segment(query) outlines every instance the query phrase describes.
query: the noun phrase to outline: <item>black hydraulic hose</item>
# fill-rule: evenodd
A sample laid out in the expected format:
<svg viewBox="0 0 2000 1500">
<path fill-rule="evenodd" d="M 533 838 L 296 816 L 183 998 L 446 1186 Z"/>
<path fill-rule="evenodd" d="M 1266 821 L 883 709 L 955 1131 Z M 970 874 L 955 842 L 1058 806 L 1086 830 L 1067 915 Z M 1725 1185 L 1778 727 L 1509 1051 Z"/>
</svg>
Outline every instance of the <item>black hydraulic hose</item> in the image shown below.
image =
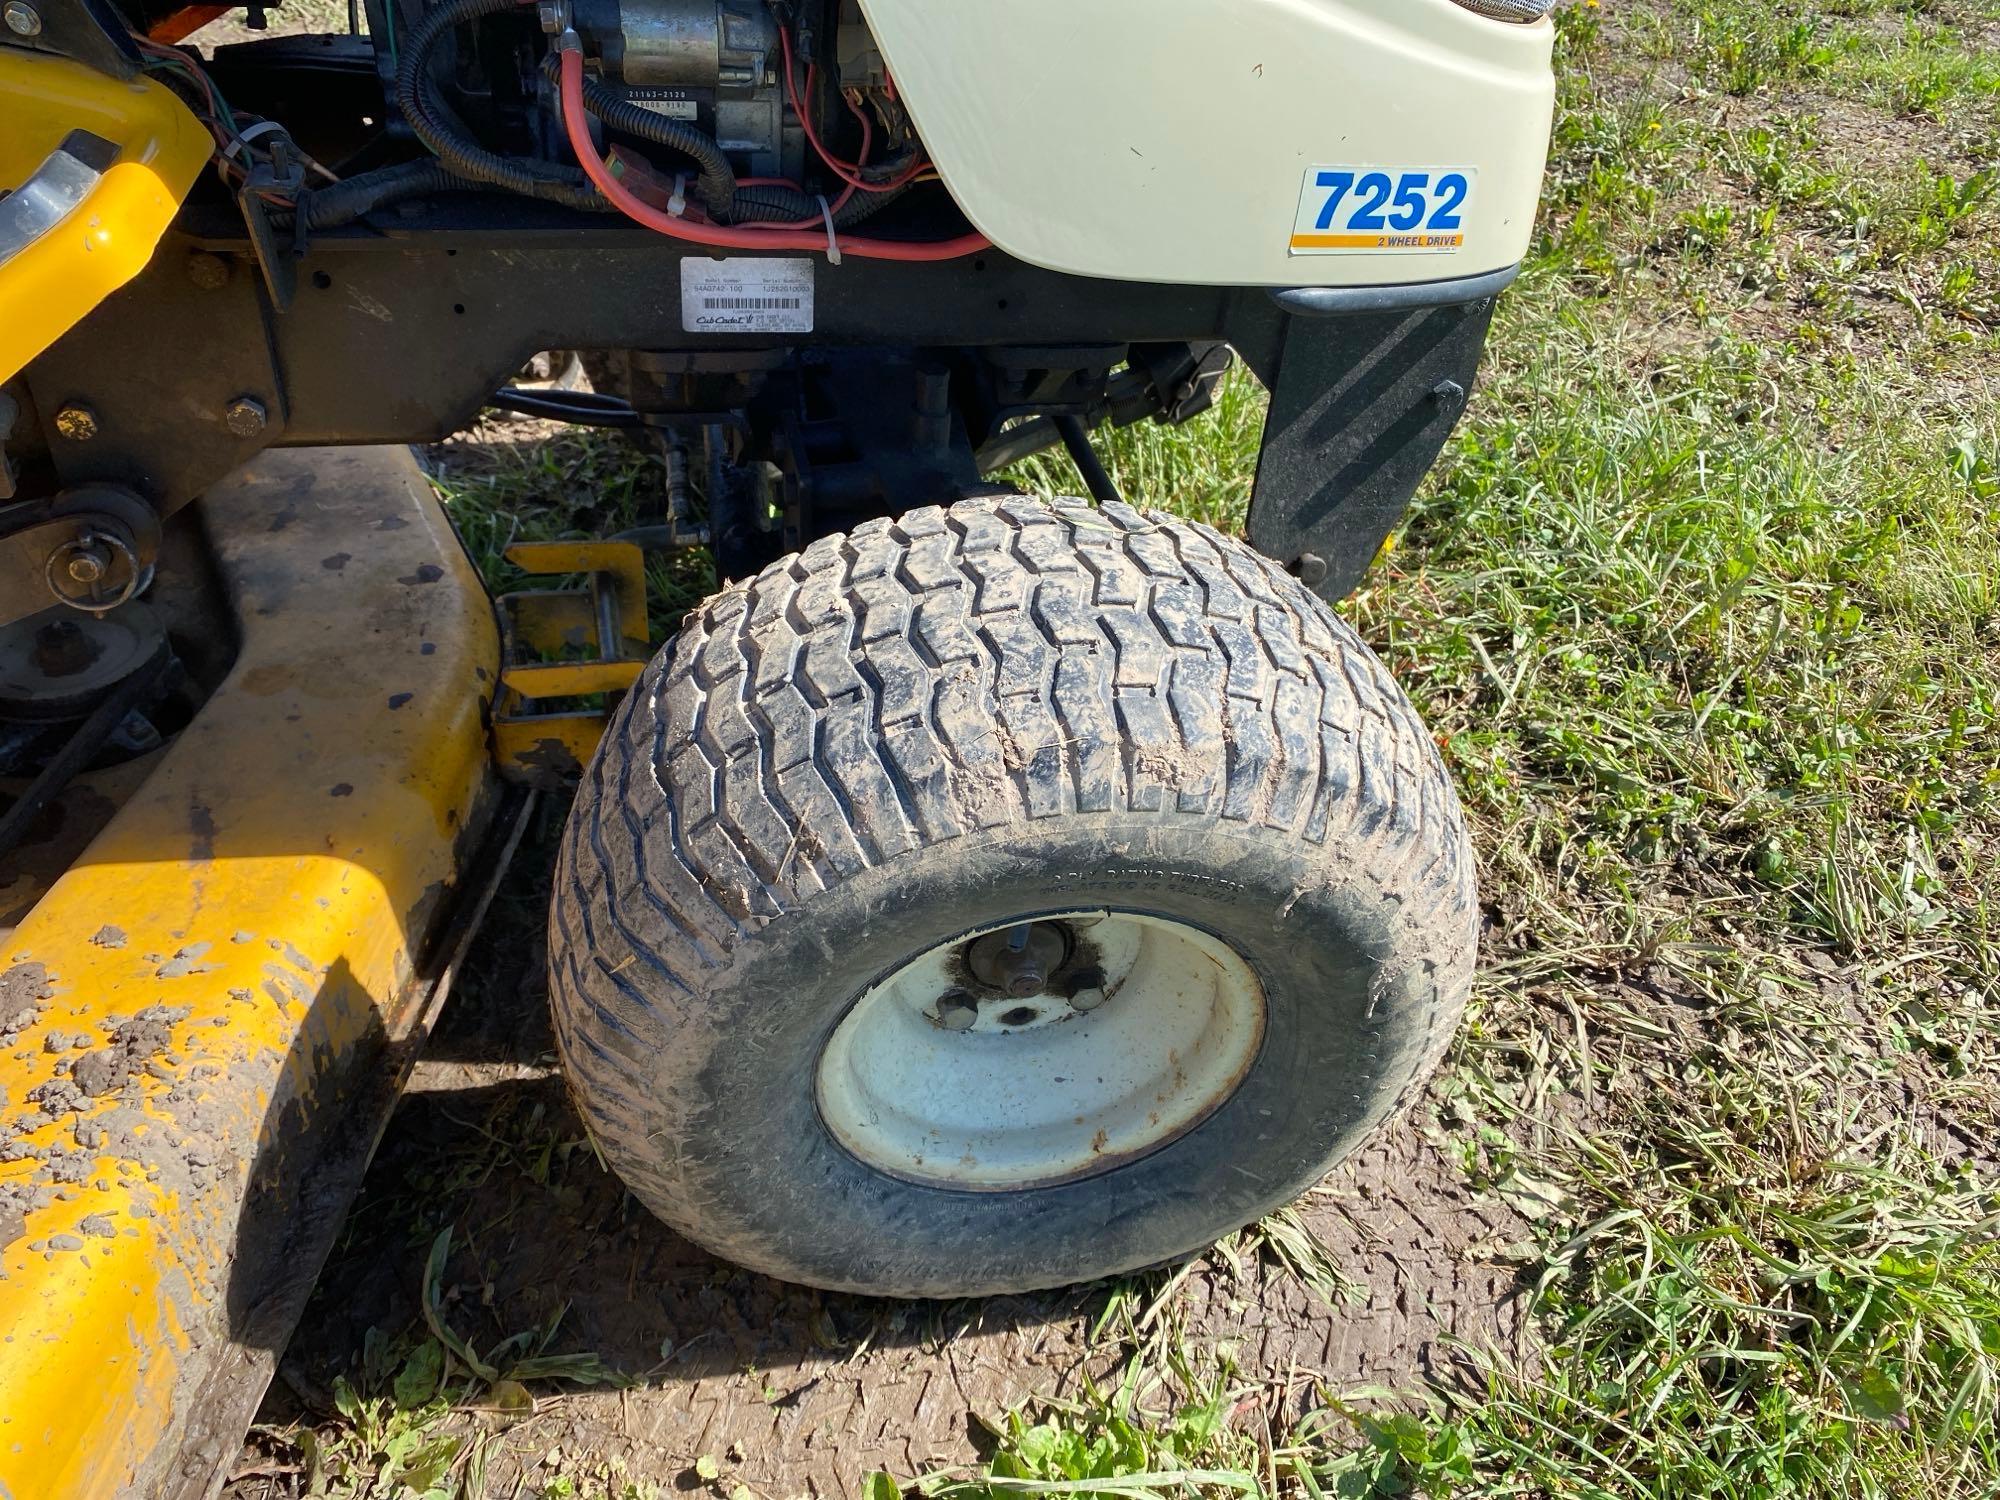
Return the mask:
<svg viewBox="0 0 2000 1500">
<path fill-rule="evenodd" d="M 587 181 L 581 170 L 556 163 L 505 157 L 486 149 L 446 124 L 441 104 L 430 97 L 429 60 L 440 39 L 457 27 L 483 17 L 519 10 L 518 0 L 453 0 L 429 12 L 406 40 L 397 77 L 397 103 L 414 132 L 448 170 L 458 176 L 498 186 L 520 194 L 573 207 L 603 211 L 609 206 Z"/>
</svg>

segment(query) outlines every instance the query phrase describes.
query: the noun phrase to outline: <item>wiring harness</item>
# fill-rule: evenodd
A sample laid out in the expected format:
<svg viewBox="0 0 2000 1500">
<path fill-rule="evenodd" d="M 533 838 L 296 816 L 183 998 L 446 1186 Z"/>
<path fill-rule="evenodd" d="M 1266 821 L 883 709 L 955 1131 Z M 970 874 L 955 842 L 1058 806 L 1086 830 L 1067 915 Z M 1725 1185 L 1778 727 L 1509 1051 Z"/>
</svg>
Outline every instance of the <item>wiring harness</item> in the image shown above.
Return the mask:
<svg viewBox="0 0 2000 1500">
<path fill-rule="evenodd" d="M 332 184 L 340 181 L 336 174 L 299 148 L 282 125 L 273 120 L 240 114 L 233 110 L 200 63 L 188 52 L 136 33 L 131 36 L 147 72 L 167 83 L 197 115 L 217 143 L 213 159 L 220 177 L 233 194 L 251 190 L 281 208 L 293 207 L 293 195 L 287 185 L 294 174 L 293 165 Z"/>
<path fill-rule="evenodd" d="M 501 155 L 479 144 L 453 115 L 432 76 L 431 57 L 447 34 L 480 18 L 512 12 L 533 0 L 453 0 L 427 14 L 401 47 L 396 80 L 397 102 L 413 131 L 456 185 L 489 186 L 575 208 L 618 212 L 649 229 L 683 241 L 716 248 L 819 251 L 836 262 L 844 255 L 899 261 L 949 260 L 990 248 L 990 241 L 975 233 L 940 241 L 910 242 L 842 235 L 934 173 L 919 152 L 884 169 L 865 166 L 875 132 L 866 112 L 846 92 L 841 96 L 862 129 L 861 162 L 843 162 L 828 150 L 804 108 L 789 27 L 781 28 L 785 94 L 817 155 L 844 188 L 833 201 L 783 179 L 738 179 L 715 139 L 690 126 L 634 105 L 585 73 L 580 39 L 566 26 L 542 67 L 558 93 L 564 132 L 578 165 L 538 158 Z M 692 200 L 677 191 L 665 207 L 647 202 L 626 178 L 623 163 L 606 161 L 592 140 L 588 123 L 594 117 L 607 129 L 677 153 L 693 168 Z M 304 213 L 314 228 L 341 221 L 396 197 L 437 190 L 437 175 L 399 167 L 377 177 L 366 190 L 306 205 Z M 809 66 L 803 90 L 809 97 L 817 76 Z"/>
<path fill-rule="evenodd" d="M 928 242 L 873 238 L 845 233 L 922 183 L 937 181 L 935 169 L 914 144 L 893 161 L 870 164 L 876 128 L 856 91 L 839 94 L 860 129 L 860 155 L 848 162 L 829 149 L 806 104 L 818 84 L 817 65 L 807 62 L 802 83 L 791 26 L 781 24 L 782 90 L 818 161 L 841 186 L 831 199 L 786 178 L 739 178 L 713 136 L 635 104 L 586 72 L 580 40 L 566 25 L 541 68 L 559 98 L 562 128 L 576 163 L 494 152 L 476 140 L 443 97 L 431 66 L 438 46 L 451 32 L 483 18 L 515 12 L 535 0 L 451 0 L 427 13 L 398 47 L 391 28 L 397 105 L 431 157 L 341 178 L 299 148 L 280 123 L 235 112 L 192 53 L 141 35 L 133 36 L 148 71 L 170 83 L 195 111 L 216 140 L 216 170 L 233 195 L 252 195 L 302 232 L 339 226 L 400 200 L 446 192 L 498 189 L 579 210 L 619 213 L 652 231 L 709 248 L 800 251 L 904 262 L 946 261 L 990 249 L 990 240 L 976 232 Z M 671 152 L 690 169 L 670 178 L 675 191 L 642 196 L 648 179 L 658 180 L 650 162 L 617 151 L 608 162 L 592 140 L 592 118 L 610 132 Z"/>
</svg>

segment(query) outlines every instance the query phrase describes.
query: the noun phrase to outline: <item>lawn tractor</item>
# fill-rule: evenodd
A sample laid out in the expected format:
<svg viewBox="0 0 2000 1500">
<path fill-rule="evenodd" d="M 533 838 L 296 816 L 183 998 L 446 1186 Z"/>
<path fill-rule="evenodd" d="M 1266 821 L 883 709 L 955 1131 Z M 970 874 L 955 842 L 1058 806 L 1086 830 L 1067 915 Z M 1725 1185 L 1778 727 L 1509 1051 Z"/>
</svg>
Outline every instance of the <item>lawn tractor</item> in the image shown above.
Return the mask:
<svg viewBox="0 0 2000 1500">
<path fill-rule="evenodd" d="M 670 1228 L 744 1268 L 828 1289 L 919 1299 L 1041 1289 L 1172 1262 L 1300 1195 L 1423 1085 L 1467 996 L 1479 919 L 1464 821 L 1434 742 L 1385 669 L 1329 605 L 1356 587 L 1466 407 L 1494 307 L 1528 247 L 1553 112 L 1549 0 L 353 0 L 318 33 L 203 41 L 225 6 L 170 0 L 4 0 L 0 84 L 0 1500 L 214 1494 L 536 797 L 572 796 L 546 935 L 553 1024 L 569 1092 L 602 1161 Z M 510 566 L 549 584 L 490 599 L 412 454 L 495 409 L 625 432 L 657 479 L 638 527 L 510 547 Z M 1092 447 L 1094 428 L 1195 419 L 1238 359 L 1270 392 L 1245 541 L 1133 506 Z M 720 589 L 652 651 L 648 559 L 708 551 Z M 1087 498 L 1032 499 L 1005 482 L 1011 464 L 1057 448 L 1074 458 Z"/>
</svg>

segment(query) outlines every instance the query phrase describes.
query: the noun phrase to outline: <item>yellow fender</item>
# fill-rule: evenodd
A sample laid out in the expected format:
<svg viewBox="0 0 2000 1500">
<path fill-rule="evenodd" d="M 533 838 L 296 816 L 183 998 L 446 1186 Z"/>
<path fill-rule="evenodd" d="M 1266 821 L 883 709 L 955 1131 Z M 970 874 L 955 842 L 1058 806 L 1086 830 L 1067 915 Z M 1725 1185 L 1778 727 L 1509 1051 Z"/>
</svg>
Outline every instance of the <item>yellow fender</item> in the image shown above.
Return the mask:
<svg viewBox="0 0 2000 1500">
<path fill-rule="evenodd" d="M 18 193 L 57 158 L 75 132 L 86 132 L 108 161 L 80 201 L 21 245 L 0 245 L 0 380 L 9 379 L 144 267 L 215 146 L 206 127 L 168 87 L 146 77 L 120 81 L 63 58 L 11 49 L 0 51 L 0 186 Z"/>
</svg>

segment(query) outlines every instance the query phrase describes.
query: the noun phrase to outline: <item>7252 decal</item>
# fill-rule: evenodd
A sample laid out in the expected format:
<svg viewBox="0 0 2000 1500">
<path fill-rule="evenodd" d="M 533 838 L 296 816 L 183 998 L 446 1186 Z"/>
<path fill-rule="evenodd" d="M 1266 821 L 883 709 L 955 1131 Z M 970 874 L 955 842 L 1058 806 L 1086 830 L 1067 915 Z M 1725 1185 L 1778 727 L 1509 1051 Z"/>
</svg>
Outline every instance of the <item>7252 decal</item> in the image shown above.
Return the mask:
<svg viewBox="0 0 2000 1500">
<path fill-rule="evenodd" d="M 1477 169 L 1460 167 L 1402 168 L 1330 165 L 1308 168 L 1290 246 L 1293 254 L 1388 253 L 1451 253 L 1463 248 Z"/>
</svg>

